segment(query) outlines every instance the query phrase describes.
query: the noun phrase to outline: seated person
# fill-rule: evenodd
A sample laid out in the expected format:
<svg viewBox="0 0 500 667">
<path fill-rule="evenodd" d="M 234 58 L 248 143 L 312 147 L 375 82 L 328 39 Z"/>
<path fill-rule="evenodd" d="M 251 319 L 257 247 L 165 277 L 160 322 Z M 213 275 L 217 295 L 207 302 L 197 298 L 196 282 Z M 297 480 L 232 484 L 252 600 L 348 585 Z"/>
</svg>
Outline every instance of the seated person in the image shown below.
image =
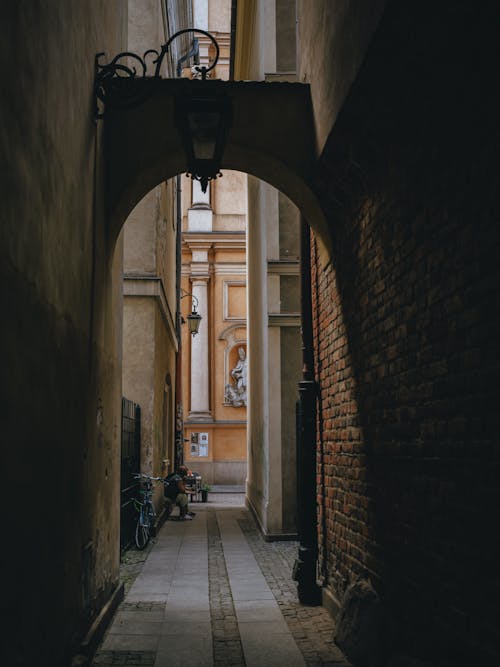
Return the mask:
<svg viewBox="0 0 500 667">
<path fill-rule="evenodd" d="M 181 465 L 176 472 L 172 473 L 165 478 L 164 483 L 164 494 L 165 498 L 167 515 L 169 516 L 174 505 L 179 506 L 180 510 L 179 520 L 191 520 L 195 514 L 188 511 L 188 497 L 186 492 L 185 477 L 189 475 L 189 471 L 186 466 Z"/>
</svg>

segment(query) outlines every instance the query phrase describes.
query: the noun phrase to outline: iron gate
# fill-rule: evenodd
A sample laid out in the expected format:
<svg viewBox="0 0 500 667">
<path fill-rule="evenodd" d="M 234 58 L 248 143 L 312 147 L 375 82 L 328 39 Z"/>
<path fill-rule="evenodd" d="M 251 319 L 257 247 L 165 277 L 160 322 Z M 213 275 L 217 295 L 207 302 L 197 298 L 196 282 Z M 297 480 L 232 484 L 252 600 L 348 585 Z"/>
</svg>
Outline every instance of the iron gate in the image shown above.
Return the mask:
<svg viewBox="0 0 500 667">
<path fill-rule="evenodd" d="M 123 396 L 122 401 L 121 465 L 121 487 L 120 526 L 120 546 L 122 550 L 128 547 L 134 539 L 135 526 L 137 521 L 137 514 L 132 501 L 137 495 L 139 488 L 139 483 L 133 479 L 133 474 L 141 471 L 140 470 L 141 407 Z"/>
</svg>

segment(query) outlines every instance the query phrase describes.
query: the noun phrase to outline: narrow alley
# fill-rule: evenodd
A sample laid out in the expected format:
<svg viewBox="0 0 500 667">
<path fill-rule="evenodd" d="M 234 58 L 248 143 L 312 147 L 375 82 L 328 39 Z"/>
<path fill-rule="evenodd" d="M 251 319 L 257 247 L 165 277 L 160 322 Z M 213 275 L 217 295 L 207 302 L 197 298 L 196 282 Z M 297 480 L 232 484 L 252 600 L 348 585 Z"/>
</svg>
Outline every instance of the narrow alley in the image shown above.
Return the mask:
<svg viewBox="0 0 500 667">
<path fill-rule="evenodd" d="M 114 665 L 151 667 L 254 666 L 285 665 L 289 667 L 331 665 L 346 667 L 350 664 L 333 642 L 333 621 L 324 607 L 306 607 L 297 602 L 296 587 L 290 576 L 297 548 L 297 542 L 265 542 L 244 504 L 244 493 L 211 493 L 209 503 L 193 503 L 192 508 L 197 514 L 192 521 L 178 522 L 176 509 L 168 521 L 164 523 L 156 539 L 142 552 L 132 549 L 122 558 L 121 577 L 125 584 L 125 595 L 94 659 L 93 667 L 106 667 Z"/>
<path fill-rule="evenodd" d="M 498 33 L 500 2 L 365 0 L 5 0 L 0 3 L 0 59 L 4 65 L 0 119 L 0 339 L 3 352 L 0 397 L 3 497 L 16 503 L 3 528 L 16 547 L 2 549 L 0 667 L 224 666 L 495 667 L 500 665 L 499 567 L 500 443 L 497 414 L 500 401 L 500 289 Z M 183 509 L 194 492 L 193 520 L 164 519 L 166 488 Z M 42 488 L 57 526 L 33 513 Z M 143 551 L 127 546 L 151 537 Z"/>
</svg>

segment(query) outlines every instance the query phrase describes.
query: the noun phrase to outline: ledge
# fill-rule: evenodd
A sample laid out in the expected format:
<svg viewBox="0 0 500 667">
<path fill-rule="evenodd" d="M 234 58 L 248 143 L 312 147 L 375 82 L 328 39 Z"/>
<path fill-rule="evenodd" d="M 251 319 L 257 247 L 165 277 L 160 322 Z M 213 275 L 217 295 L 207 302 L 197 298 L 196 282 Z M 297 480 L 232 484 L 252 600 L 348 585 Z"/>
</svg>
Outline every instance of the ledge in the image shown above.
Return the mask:
<svg viewBox="0 0 500 667">
<path fill-rule="evenodd" d="M 332 618 L 336 621 L 338 618 L 341 608 L 340 602 L 334 594 L 328 589 L 323 587 L 322 590 L 322 605 L 328 612 Z"/>
<path fill-rule="evenodd" d="M 92 623 L 85 637 L 81 643 L 79 649 L 79 653 L 75 655 L 70 663 L 71 667 L 89 667 L 99 644 L 113 616 L 116 609 L 124 597 L 124 584 L 120 583 L 116 587 L 107 602 L 103 607 L 98 615 Z"/>
<path fill-rule="evenodd" d="M 300 313 L 278 313 L 274 314 L 268 314 L 268 327 L 300 327 L 301 323 L 301 318 Z"/>
<path fill-rule="evenodd" d="M 157 301 L 162 317 L 164 321 L 170 338 L 176 352 L 178 351 L 178 343 L 174 318 L 171 311 L 163 286 L 162 281 L 159 277 L 142 275 L 125 274 L 123 277 L 123 296 L 132 297 L 148 297 L 153 298 Z"/>
</svg>

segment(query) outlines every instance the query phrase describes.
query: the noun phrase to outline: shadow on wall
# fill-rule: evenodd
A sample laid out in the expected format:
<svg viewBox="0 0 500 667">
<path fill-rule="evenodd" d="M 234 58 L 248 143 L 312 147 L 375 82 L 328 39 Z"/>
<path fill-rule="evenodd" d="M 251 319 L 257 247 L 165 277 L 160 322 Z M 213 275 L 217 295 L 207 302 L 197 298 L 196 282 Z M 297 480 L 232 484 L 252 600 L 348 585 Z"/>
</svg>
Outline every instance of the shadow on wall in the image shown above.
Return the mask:
<svg viewBox="0 0 500 667">
<path fill-rule="evenodd" d="M 492 508 L 498 507 L 498 452 L 494 418 L 497 391 L 499 319 L 493 305 L 500 291 L 497 251 L 499 239 L 493 212 L 494 191 L 498 192 L 496 102 L 487 99 L 477 69 L 493 62 L 490 45 L 494 43 L 487 18 L 469 35 L 471 9 L 460 7 L 451 18 L 442 7 L 430 27 L 421 9 L 405 15 L 392 11 L 353 88 L 322 156 L 319 190 L 335 235 L 334 265 L 318 271 L 317 293 L 319 368 L 322 392 L 324 464 L 328 497 L 325 517 L 328 585 L 341 596 L 352 581 L 370 579 L 386 612 L 385 645 L 378 645 L 379 659 L 360 657 L 360 664 L 383 664 L 388 655 L 398 653 L 430 659 L 437 665 L 496 662 L 494 598 L 485 592 L 498 586 L 498 553 L 491 542 Z M 439 29 L 447 24 L 450 38 L 443 44 Z M 396 60 L 378 44 L 406 56 Z M 464 79 L 469 85 L 467 100 L 462 95 Z M 473 43 L 474 58 L 462 45 Z"/>
</svg>

